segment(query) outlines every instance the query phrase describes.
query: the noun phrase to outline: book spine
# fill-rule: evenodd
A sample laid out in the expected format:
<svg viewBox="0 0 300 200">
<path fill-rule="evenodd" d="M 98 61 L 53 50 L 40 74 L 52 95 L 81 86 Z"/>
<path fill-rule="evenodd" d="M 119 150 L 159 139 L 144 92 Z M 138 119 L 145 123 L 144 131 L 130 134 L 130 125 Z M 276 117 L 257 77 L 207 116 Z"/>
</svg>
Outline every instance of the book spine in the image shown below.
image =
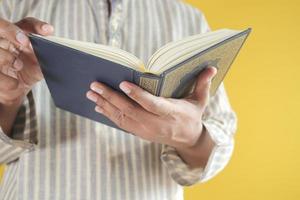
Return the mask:
<svg viewBox="0 0 300 200">
<path fill-rule="evenodd" d="M 162 81 L 161 77 L 150 73 L 143 73 L 136 71 L 134 73 L 134 83 L 154 95 L 158 96 L 159 94 L 160 85 Z"/>
</svg>

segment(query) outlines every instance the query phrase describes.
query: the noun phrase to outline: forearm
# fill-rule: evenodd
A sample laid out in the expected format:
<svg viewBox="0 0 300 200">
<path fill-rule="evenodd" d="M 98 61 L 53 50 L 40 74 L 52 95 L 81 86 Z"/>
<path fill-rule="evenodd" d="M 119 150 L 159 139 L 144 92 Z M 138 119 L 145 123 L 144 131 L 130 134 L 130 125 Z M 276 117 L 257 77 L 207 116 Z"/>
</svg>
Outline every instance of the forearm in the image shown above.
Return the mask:
<svg viewBox="0 0 300 200">
<path fill-rule="evenodd" d="M 33 96 L 31 92 L 23 98 L 25 99 L 19 102 L 19 104 L 15 104 L 8 107 L 7 106 L 3 107 L 1 104 L 0 111 L 0 121 L 5 127 L 6 131 L 0 130 L 0 165 L 9 163 L 18 159 L 20 155 L 24 152 L 29 151 L 34 149 L 34 144 L 37 144 L 37 127 L 35 107 Z M 10 134 L 8 137 L 8 132 Z M 10 126 L 7 125 L 10 124 Z"/>
<path fill-rule="evenodd" d="M 212 139 L 206 129 L 203 126 L 203 130 L 196 144 L 191 147 L 176 147 L 176 150 L 179 155 L 190 167 L 195 168 L 204 168 L 206 165 L 213 149 L 215 145 L 214 141 Z"/>
<path fill-rule="evenodd" d="M 14 122 L 15 120 L 20 107 L 22 105 L 24 98 L 21 99 L 10 105 L 6 105 L 0 104 L 0 125 L 3 131 L 6 135 L 10 136 Z"/>
</svg>

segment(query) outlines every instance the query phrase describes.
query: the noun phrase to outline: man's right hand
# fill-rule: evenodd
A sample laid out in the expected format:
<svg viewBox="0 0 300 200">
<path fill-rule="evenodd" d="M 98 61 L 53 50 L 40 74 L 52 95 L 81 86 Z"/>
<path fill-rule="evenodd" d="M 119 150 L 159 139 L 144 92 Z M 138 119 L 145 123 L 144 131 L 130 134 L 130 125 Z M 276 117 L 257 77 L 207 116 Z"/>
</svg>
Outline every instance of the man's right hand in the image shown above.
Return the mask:
<svg viewBox="0 0 300 200">
<path fill-rule="evenodd" d="M 26 33 L 34 33 L 42 35 L 49 35 L 53 33 L 53 27 L 46 23 L 33 18 L 26 18 L 16 23 L 12 23 L 0 18 L 0 106 L 9 106 L 20 103 L 30 90 L 34 84 L 43 78 L 40 68 L 29 41 Z"/>
<path fill-rule="evenodd" d="M 18 110 L 23 101 L 24 98 L 32 88 L 32 86 L 43 78 L 40 68 L 29 41 L 26 33 L 34 33 L 46 36 L 53 33 L 53 27 L 46 23 L 33 18 L 26 18 L 16 23 L 12 23 L 0 18 L 0 128 L 8 135 L 10 135 Z"/>
</svg>

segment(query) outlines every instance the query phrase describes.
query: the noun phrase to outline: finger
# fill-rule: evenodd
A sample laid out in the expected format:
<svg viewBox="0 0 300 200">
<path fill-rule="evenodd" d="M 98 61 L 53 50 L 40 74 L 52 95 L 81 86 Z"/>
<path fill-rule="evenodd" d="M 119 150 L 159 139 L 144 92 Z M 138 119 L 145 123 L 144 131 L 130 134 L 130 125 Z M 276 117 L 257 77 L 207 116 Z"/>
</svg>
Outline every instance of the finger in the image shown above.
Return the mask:
<svg viewBox="0 0 300 200">
<path fill-rule="evenodd" d="M 146 91 L 132 83 L 125 81 L 123 81 L 120 85 L 120 89 L 132 99 L 145 109 L 148 111 L 157 115 L 164 115 L 168 114 L 173 110 L 169 109 L 171 108 L 171 103 L 164 98 L 155 96 Z"/>
<path fill-rule="evenodd" d="M 23 67 L 23 62 L 19 59 L 14 56 L 16 55 L 14 55 L 8 51 L 1 48 L 0 49 L 0 69 L 2 73 L 8 74 L 9 69 L 11 68 L 15 71 L 18 71 L 22 69 Z"/>
<path fill-rule="evenodd" d="M 45 22 L 44 22 L 32 17 L 27 17 L 16 23 L 17 26 L 23 30 L 28 33 L 34 33 L 46 36 L 49 35 L 53 34 L 54 30 L 53 26 Z"/>
<path fill-rule="evenodd" d="M 17 49 L 21 49 L 29 47 L 29 43 L 30 43 L 28 38 L 22 30 L 17 26 L 3 19 L 0 19 L 0 37 L 7 39 L 9 41 L 14 44 Z"/>
<path fill-rule="evenodd" d="M 204 106 L 206 105 L 209 98 L 209 92 L 212 78 L 214 77 L 217 72 L 217 69 L 214 67 L 209 67 L 204 70 L 204 71 L 200 73 L 197 79 L 196 86 L 195 88 L 192 96 L 193 96 L 197 99 L 200 104 L 200 105 Z"/>
<path fill-rule="evenodd" d="M 16 56 L 20 55 L 19 54 L 19 52 L 11 42 L 3 38 L 0 38 L 0 48 L 7 50 L 12 53 Z"/>
<path fill-rule="evenodd" d="M 127 115 L 112 104 L 101 97 L 99 97 L 98 100 L 97 106 L 95 107 L 95 111 L 105 116 L 113 122 L 119 127 L 129 132 L 131 132 L 135 133 L 142 128 L 140 123 L 132 119 Z M 98 102 L 101 101 L 101 103 Z"/>
<path fill-rule="evenodd" d="M 139 121 L 143 121 L 152 117 L 153 117 L 153 115 L 145 110 L 137 104 L 125 96 L 101 83 L 97 82 L 92 82 L 91 87 L 92 91 L 87 92 L 87 97 L 91 100 L 98 104 L 100 107 L 101 101 L 102 103 L 101 99 L 105 99 L 108 102 L 112 104 L 124 113 L 129 116 L 135 120 Z"/>
</svg>

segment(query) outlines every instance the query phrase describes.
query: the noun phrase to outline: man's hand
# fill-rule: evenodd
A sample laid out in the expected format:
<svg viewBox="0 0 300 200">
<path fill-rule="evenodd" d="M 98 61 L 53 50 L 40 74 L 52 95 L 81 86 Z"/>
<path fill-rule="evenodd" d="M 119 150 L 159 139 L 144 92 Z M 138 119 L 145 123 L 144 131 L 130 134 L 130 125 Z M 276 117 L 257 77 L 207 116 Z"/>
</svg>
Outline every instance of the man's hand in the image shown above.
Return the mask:
<svg viewBox="0 0 300 200">
<path fill-rule="evenodd" d="M 128 97 L 115 91 L 103 84 L 98 82 L 91 83 L 91 90 L 87 92 L 87 98 L 96 103 L 95 110 L 108 118 L 121 128 L 137 136 L 150 141 L 169 145 L 175 147 L 184 160 L 190 163 L 194 166 L 203 166 L 206 162 L 211 151 L 214 145 L 209 136 L 202 135 L 203 131 L 202 116 L 205 109 L 209 101 L 209 91 L 212 77 L 216 74 L 216 68 L 209 67 L 199 75 L 195 88 L 192 94 L 183 99 L 177 99 L 158 97 L 153 95 L 133 84 L 125 81 L 120 84 L 120 88 Z M 199 155 L 204 153 L 198 163 L 192 163 L 198 158 L 190 158 L 197 154 Z M 198 145 L 202 145 L 200 148 Z"/>
<path fill-rule="evenodd" d="M 46 23 L 33 18 L 26 18 L 14 24 L 5 20 L 0 18 L 0 125 L 5 133 L 9 133 L 16 115 L 18 109 L 24 98 L 35 83 L 42 79 L 41 71 L 32 49 L 30 42 L 26 34 L 29 33 L 34 33 L 42 35 L 47 35 L 52 34 L 53 30 L 52 26 Z"/>
<path fill-rule="evenodd" d="M 35 57 L 28 38 L 26 35 L 28 32 L 44 35 L 50 35 L 53 31 L 53 27 L 44 22 L 38 20 L 33 18 L 26 18 L 14 24 L 4 20 L 5 19 L 0 19 L 0 103 L 6 105 L 10 105 L 15 103 L 21 100 L 29 91 L 33 85 L 37 82 L 42 79 L 42 75 L 37 61 Z"/>
</svg>

